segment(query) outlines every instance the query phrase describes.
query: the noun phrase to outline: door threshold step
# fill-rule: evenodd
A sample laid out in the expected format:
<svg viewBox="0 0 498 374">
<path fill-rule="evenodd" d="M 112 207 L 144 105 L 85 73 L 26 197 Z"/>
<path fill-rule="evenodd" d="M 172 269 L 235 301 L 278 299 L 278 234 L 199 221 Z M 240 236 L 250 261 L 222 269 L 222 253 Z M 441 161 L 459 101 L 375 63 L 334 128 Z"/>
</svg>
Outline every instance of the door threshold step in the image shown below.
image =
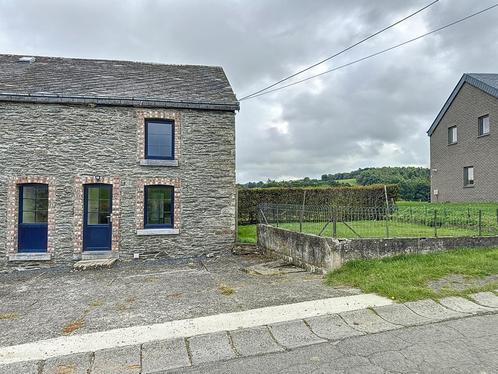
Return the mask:
<svg viewBox="0 0 498 374">
<path fill-rule="evenodd" d="M 75 263 L 73 266 L 74 269 L 80 271 L 86 270 L 105 269 L 111 268 L 117 260 L 116 258 L 108 258 L 106 259 L 99 259 L 85 260 L 81 260 Z"/>
</svg>

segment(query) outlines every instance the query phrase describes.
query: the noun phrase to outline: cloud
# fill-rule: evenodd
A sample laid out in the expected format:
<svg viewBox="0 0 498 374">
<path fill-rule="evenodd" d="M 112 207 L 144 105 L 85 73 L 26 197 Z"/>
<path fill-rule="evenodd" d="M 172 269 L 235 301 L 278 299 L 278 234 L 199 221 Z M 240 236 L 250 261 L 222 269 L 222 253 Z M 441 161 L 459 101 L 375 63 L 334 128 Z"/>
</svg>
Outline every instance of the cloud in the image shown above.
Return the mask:
<svg viewBox="0 0 498 374">
<path fill-rule="evenodd" d="M 42 2 L 35 0 L 0 0 L 0 52 L 31 54 L 219 65 L 223 66 L 239 98 L 321 59 L 425 5 L 428 1 L 403 2 L 392 0 L 351 2 L 323 0 L 305 2 L 297 0 L 233 0 L 229 1 L 201 0 L 182 1 L 138 0 L 47 0 Z M 242 103 L 241 111 L 237 116 L 237 174 L 240 182 L 272 178 L 314 176 L 368 166 L 393 165 L 427 165 L 429 156 L 426 131 L 463 72 L 495 72 L 498 55 L 498 11 L 496 9 L 457 26 L 399 49 L 297 86 Z M 464 0 L 442 0 L 423 13 L 319 68 L 317 73 L 400 42 L 485 7 L 484 2 L 471 2 Z"/>
</svg>

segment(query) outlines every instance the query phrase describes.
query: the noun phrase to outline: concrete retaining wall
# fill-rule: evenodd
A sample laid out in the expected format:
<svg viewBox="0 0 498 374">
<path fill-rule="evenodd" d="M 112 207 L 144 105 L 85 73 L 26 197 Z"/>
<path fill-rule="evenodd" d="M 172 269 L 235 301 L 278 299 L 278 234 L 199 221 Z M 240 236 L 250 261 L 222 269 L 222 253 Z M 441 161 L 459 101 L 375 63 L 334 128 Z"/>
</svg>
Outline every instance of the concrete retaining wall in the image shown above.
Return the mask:
<svg viewBox="0 0 498 374">
<path fill-rule="evenodd" d="M 498 246 L 498 236 L 488 237 L 449 237 L 427 238 L 401 238 L 379 239 L 338 239 L 296 232 L 267 225 L 259 224 L 257 230 L 258 248 L 271 257 L 283 258 L 296 265 L 305 267 L 308 271 L 324 272 L 338 268 L 348 261 L 356 259 L 372 259 L 408 253 L 426 253 L 444 250 L 471 247 L 489 247 Z"/>
</svg>

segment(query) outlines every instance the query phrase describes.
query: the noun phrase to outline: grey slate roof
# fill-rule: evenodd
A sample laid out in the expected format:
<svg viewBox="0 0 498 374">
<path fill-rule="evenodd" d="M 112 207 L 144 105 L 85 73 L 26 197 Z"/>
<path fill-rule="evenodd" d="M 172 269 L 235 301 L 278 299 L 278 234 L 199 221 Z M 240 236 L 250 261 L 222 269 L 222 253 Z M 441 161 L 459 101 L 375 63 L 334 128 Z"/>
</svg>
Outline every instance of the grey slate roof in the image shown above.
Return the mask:
<svg viewBox="0 0 498 374">
<path fill-rule="evenodd" d="M 485 92 L 494 97 L 498 98 L 498 74 L 484 73 L 468 73 L 464 74 L 454 89 L 436 118 L 431 126 L 427 132 L 430 137 L 434 131 L 462 87 L 466 83 L 467 83 Z"/>
<path fill-rule="evenodd" d="M 20 55 L 0 55 L 0 101 L 46 102 L 69 103 L 92 103 L 106 105 L 120 105 L 146 107 L 171 107 L 228 110 L 239 110 L 239 104 L 222 67 L 193 65 L 171 65 L 123 61 L 43 57 L 37 56 L 34 62 L 19 62 Z"/>
</svg>

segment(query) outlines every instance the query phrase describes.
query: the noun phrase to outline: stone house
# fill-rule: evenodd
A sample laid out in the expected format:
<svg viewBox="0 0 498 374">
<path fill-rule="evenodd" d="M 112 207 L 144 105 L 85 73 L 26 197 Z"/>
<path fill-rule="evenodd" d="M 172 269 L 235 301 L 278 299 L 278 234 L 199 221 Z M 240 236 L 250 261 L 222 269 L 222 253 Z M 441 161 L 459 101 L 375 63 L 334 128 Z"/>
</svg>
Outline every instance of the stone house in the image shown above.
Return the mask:
<svg viewBox="0 0 498 374">
<path fill-rule="evenodd" d="M 200 256 L 230 250 L 235 240 L 236 185 L 235 180 L 235 112 L 240 108 L 222 67 L 169 65 L 122 61 L 0 55 L 0 246 L 0 267 L 25 265 L 34 260 L 39 265 L 67 265 L 78 259 L 119 258 L 124 260 L 160 257 L 176 259 Z"/>
<path fill-rule="evenodd" d="M 428 131 L 430 138 L 431 198 L 432 202 L 447 202 L 498 201 L 498 74 L 464 74 L 449 97 Z"/>
</svg>

